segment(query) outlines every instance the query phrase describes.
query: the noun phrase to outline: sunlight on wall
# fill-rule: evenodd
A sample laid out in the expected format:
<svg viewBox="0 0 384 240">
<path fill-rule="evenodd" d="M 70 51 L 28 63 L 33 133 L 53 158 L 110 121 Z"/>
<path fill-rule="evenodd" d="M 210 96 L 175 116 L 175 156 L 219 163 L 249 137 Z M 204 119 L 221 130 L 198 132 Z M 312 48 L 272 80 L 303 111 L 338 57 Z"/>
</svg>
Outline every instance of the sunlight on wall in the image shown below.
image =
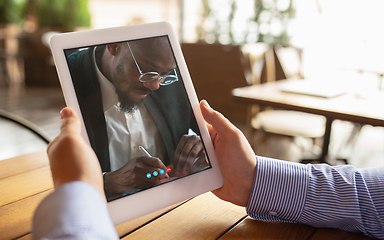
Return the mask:
<svg viewBox="0 0 384 240">
<path fill-rule="evenodd" d="M 384 37 L 384 33 L 382 25 L 384 21 L 384 15 L 381 13 L 384 8 L 384 1 L 378 0 L 320 0 L 316 1 L 300 0 L 296 0 L 296 7 L 297 11 L 296 18 L 292 25 L 290 32 L 293 37 L 291 42 L 295 45 L 305 49 L 305 70 L 306 77 L 313 78 L 341 78 L 345 79 L 349 77 L 350 82 L 356 81 L 360 85 L 362 81 L 368 85 L 377 88 L 379 83 L 380 74 L 384 74 L 384 51 L 383 47 Z"/>
<path fill-rule="evenodd" d="M 163 21 L 167 21 L 171 22 L 177 31 L 179 28 L 180 11 L 179 0 L 147 0 L 143 1 L 133 0 L 90 0 L 89 5 L 92 17 L 92 22 L 91 24 L 93 29 L 121 26 L 144 23 Z"/>
<path fill-rule="evenodd" d="M 182 31 L 183 35 L 183 41 L 190 42 L 195 42 L 197 38 L 196 31 L 196 27 L 200 21 L 202 8 L 200 0 L 185 0 L 183 4 L 184 14 L 183 29 L 180 29 L 181 9 L 181 0 L 116 0 L 89 0 L 89 4 L 92 17 L 92 28 L 95 29 L 128 25 L 164 21 L 169 21 L 173 26 L 178 37 Z"/>
<path fill-rule="evenodd" d="M 334 81 L 346 80 L 350 84 L 359 84 L 364 83 L 372 88 L 378 88 L 380 81 L 380 74 L 384 75 L 384 31 L 382 25 L 384 18 L 382 11 L 384 7 L 384 1 L 380 0 L 294 0 L 296 11 L 296 16 L 287 31 L 291 37 L 291 43 L 295 46 L 303 49 L 304 64 L 303 69 L 306 78 Z M 159 21 L 168 21 L 172 23 L 178 36 L 182 31 L 184 42 L 195 42 L 197 38 L 196 28 L 202 21 L 202 15 L 203 9 L 201 0 L 184 0 L 184 23 L 181 31 L 180 26 L 181 14 L 180 10 L 181 0 L 147 0 L 143 1 L 131 0 L 90 0 L 90 7 L 92 15 L 92 28 L 101 28 Z M 237 11 L 234 17 L 231 28 L 235 37 L 241 41 L 245 32 L 249 29 L 254 32 L 262 30 L 261 26 L 254 26 L 248 22 L 253 16 L 253 8 L 254 0 L 237 0 Z M 225 22 L 231 9 L 231 0 L 210 0 L 212 11 L 216 11 L 218 20 Z M 279 26 L 271 24 L 265 30 L 278 32 Z M 209 21 L 205 23 L 205 29 L 215 28 L 215 23 Z M 223 34 L 219 40 L 224 44 L 229 42 L 228 37 Z M 284 0 L 276 0 L 277 5 L 283 5 L 290 1 Z M 251 37 L 256 35 L 249 34 L 247 42 L 257 41 Z M 273 4 L 275 0 L 264 0 Z M 220 28 L 231 27 L 224 24 Z"/>
</svg>

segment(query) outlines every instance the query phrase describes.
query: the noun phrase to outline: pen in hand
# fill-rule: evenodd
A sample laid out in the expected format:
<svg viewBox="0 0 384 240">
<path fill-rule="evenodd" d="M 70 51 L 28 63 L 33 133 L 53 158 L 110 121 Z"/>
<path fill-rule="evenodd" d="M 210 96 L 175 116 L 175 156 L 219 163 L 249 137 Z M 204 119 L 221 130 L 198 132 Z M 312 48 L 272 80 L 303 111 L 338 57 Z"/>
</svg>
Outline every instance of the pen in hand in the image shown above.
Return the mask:
<svg viewBox="0 0 384 240">
<path fill-rule="evenodd" d="M 144 147 L 140 146 L 138 147 L 140 151 L 144 154 L 149 157 L 153 157 L 151 155 Z"/>
<path fill-rule="evenodd" d="M 145 155 L 149 157 L 153 157 L 152 156 L 143 146 L 139 146 L 138 149 Z M 169 176 L 165 171 L 165 175 L 168 179 L 169 177 Z"/>
</svg>

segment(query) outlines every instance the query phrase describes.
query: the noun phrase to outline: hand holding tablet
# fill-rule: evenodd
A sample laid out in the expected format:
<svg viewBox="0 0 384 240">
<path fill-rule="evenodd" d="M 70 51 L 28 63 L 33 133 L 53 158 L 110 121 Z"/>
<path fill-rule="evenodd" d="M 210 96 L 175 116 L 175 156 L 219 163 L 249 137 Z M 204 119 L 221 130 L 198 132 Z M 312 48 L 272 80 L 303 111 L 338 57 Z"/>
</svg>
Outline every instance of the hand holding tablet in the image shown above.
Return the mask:
<svg viewBox="0 0 384 240">
<path fill-rule="evenodd" d="M 82 136 L 91 145 L 97 156 L 104 175 L 105 192 L 110 200 L 108 205 L 113 221 L 117 224 L 220 187 L 224 183 L 208 132 L 200 111 L 198 101 L 184 60 L 173 30 L 167 22 L 97 30 L 55 35 L 51 41 L 52 51 L 67 105 L 74 109 L 82 122 Z M 144 155 L 136 146 L 143 146 L 153 157 Z M 166 173 L 168 165 L 173 165 L 172 172 Z"/>
<path fill-rule="evenodd" d="M 86 182 L 93 186 L 103 195 L 103 181 L 100 172 L 100 167 L 97 163 L 95 154 L 85 141 L 80 137 L 80 121 L 70 108 L 65 108 L 60 112 L 61 122 L 61 132 L 49 145 L 48 149 L 47 149 L 53 181 L 55 188 L 57 188 L 69 182 L 76 181 L 81 181 Z"/>
<path fill-rule="evenodd" d="M 202 115 L 207 123 L 210 135 L 217 155 L 220 160 L 220 164 L 222 172 L 225 178 L 225 182 L 223 186 L 216 190 L 212 191 L 216 196 L 224 200 L 240 206 L 246 207 L 250 198 L 253 187 L 257 162 L 255 153 L 243 133 L 237 128 L 227 119 L 220 113 L 211 108 L 205 100 L 200 103 Z"/>
</svg>

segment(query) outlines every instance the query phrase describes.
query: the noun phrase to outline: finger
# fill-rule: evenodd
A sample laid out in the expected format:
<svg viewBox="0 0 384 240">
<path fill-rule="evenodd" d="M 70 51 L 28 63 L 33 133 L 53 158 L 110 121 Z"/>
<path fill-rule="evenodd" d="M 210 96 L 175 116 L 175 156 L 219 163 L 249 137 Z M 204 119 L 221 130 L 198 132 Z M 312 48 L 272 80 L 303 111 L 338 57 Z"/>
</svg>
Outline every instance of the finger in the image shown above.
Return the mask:
<svg viewBox="0 0 384 240">
<path fill-rule="evenodd" d="M 166 169 L 166 167 L 162 161 L 158 158 L 152 157 L 142 156 L 144 157 L 139 157 L 138 160 L 139 161 L 144 164 L 149 166 L 150 167 L 165 169 Z"/>
<path fill-rule="evenodd" d="M 135 163 L 133 167 L 130 171 L 130 175 L 128 185 L 131 184 L 135 188 L 140 188 L 138 189 L 146 188 L 159 182 L 159 179 L 169 177 L 166 173 L 166 166 L 162 163 L 160 159 L 146 156 L 141 157 L 133 159 Z M 164 174 L 161 174 L 161 169 Z M 124 179 L 127 176 L 123 176 Z M 156 172 L 156 174 L 153 173 Z"/>
<path fill-rule="evenodd" d="M 200 138 L 198 136 L 192 135 L 194 136 L 184 136 L 183 139 L 187 139 L 187 140 L 178 154 L 175 154 L 175 158 L 176 156 L 178 162 L 177 167 L 175 167 L 175 172 L 176 176 L 187 175 L 190 171 L 193 164 L 199 153 L 203 148 Z M 179 143 L 178 147 L 183 144 Z"/>
<path fill-rule="evenodd" d="M 152 166 L 140 163 L 136 169 L 135 167 L 133 178 L 133 183 L 132 187 L 135 188 L 140 189 L 144 189 L 152 186 L 158 183 L 160 179 L 154 176 L 153 177 L 153 173 L 159 169 Z"/>
<path fill-rule="evenodd" d="M 194 169 L 196 169 L 206 161 L 206 158 L 205 151 L 200 151 L 199 156 L 198 154 L 198 158 L 195 162 L 192 167 Z"/>
<path fill-rule="evenodd" d="M 187 139 L 186 135 L 183 135 L 183 136 L 180 140 L 175 151 L 174 158 L 174 165 L 173 165 L 176 172 L 178 170 L 180 166 L 180 162 L 179 162 L 182 151 L 187 141 Z"/>
<path fill-rule="evenodd" d="M 81 133 L 80 122 L 76 115 L 71 108 L 66 107 L 65 109 L 64 107 L 60 113 L 61 121 L 61 134 L 65 134 L 70 133 L 80 134 Z"/>
<path fill-rule="evenodd" d="M 185 168 L 185 164 L 188 158 L 194 156 L 192 156 L 194 152 L 196 157 L 198 153 L 199 152 L 195 152 L 196 150 L 194 149 L 195 145 L 199 143 L 200 142 L 200 138 L 194 135 L 193 136 L 189 135 L 184 135 L 181 139 L 179 143 L 175 152 L 174 161 L 174 166 L 175 172 L 182 172 Z"/>
<path fill-rule="evenodd" d="M 149 168 L 148 170 L 147 168 L 147 173 L 145 175 L 146 178 L 151 180 L 155 179 L 156 182 L 162 179 L 164 179 L 169 178 L 168 174 L 167 174 L 165 169 L 159 168 Z"/>
<path fill-rule="evenodd" d="M 213 128 L 210 124 L 206 122 L 206 125 L 208 129 L 209 134 L 213 142 L 214 142 L 215 138 L 216 138 L 217 134 Z"/>
<path fill-rule="evenodd" d="M 168 174 L 167 173 L 166 169 L 157 169 L 158 173 L 159 171 L 158 178 L 161 179 L 159 180 L 164 179 L 170 178 Z"/>
<path fill-rule="evenodd" d="M 63 139 L 67 136 L 72 135 L 70 136 L 75 136 L 81 132 L 80 123 L 76 115 L 71 108 L 66 107 L 65 109 L 64 107 L 60 113 L 61 123 L 61 129 L 60 133 L 48 146 L 47 151 L 49 155 Z"/>
<path fill-rule="evenodd" d="M 185 160 L 183 172 L 183 175 L 187 174 L 190 172 L 193 165 L 200 163 L 205 160 L 202 158 L 201 157 L 201 152 L 203 152 L 203 146 L 200 141 L 199 144 L 195 144 L 192 149 L 189 150 L 188 155 Z M 197 165 L 199 166 L 201 164 Z"/>
<path fill-rule="evenodd" d="M 225 139 L 230 136 L 233 132 L 233 131 L 237 131 L 237 128 L 226 118 L 220 113 L 211 108 L 207 102 L 207 101 L 203 100 L 200 102 L 200 106 L 201 112 L 206 122 L 211 125 L 213 129 L 221 138 Z"/>
<path fill-rule="evenodd" d="M 169 176 L 166 171 L 167 167 L 164 164 L 159 158 L 143 157 L 142 163 L 144 164 L 143 168 L 145 169 L 145 175 L 148 180 L 147 174 L 149 173 L 152 176 L 156 177 L 160 179 L 167 178 L 169 178 Z"/>
</svg>

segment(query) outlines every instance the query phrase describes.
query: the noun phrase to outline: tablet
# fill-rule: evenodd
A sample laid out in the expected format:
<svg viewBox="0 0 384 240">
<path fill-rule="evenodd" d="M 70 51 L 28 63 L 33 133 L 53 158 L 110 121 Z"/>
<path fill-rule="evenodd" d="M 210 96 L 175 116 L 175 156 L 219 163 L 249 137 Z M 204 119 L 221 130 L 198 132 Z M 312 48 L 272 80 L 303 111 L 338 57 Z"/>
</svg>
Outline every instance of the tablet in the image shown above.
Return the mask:
<svg viewBox="0 0 384 240">
<path fill-rule="evenodd" d="M 177 203 L 222 186 L 223 180 L 210 137 L 199 108 L 199 103 L 176 36 L 170 24 L 165 22 L 59 34 L 52 36 L 50 45 L 67 106 L 71 107 L 78 115 L 82 123 L 82 135 L 96 153 L 103 172 L 105 194 L 108 200 L 108 209 L 115 225 L 154 211 Z"/>
</svg>

